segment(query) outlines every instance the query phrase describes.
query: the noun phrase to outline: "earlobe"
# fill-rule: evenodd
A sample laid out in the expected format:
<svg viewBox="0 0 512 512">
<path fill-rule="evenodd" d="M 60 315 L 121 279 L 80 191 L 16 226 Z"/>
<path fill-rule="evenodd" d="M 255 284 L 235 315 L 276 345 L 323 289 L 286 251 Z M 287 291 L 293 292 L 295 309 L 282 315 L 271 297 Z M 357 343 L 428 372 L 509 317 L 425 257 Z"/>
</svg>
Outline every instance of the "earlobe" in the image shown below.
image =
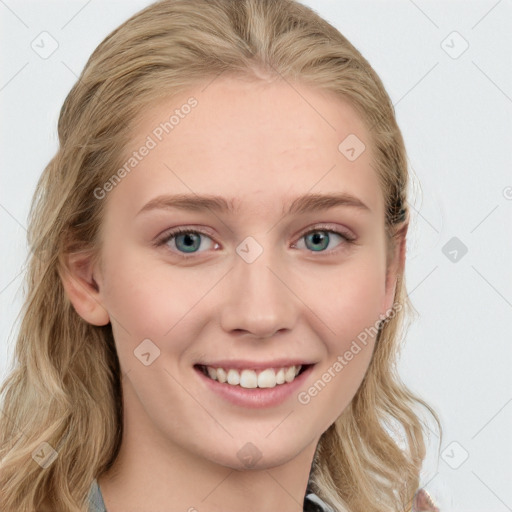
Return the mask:
<svg viewBox="0 0 512 512">
<path fill-rule="evenodd" d="M 94 277 L 94 273 L 91 262 L 91 255 L 82 253 L 75 253 L 73 254 L 67 254 L 62 257 L 62 263 L 59 272 L 66 294 L 76 311 L 84 320 L 93 325 L 99 326 L 108 324 L 110 320 L 107 310 L 102 305 L 102 295 L 100 287 Z"/>
</svg>

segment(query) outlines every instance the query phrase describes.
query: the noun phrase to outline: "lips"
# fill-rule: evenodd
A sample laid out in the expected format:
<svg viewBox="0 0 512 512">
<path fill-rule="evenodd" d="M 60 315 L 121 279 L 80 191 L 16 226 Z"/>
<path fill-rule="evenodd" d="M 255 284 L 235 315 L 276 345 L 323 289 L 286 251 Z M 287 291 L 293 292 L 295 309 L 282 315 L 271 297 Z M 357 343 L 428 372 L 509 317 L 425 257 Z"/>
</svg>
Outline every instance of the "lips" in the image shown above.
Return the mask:
<svg viewBox="0 0 512 512">
<path fill-rule="evenodd" d="M 277 407 L 286 401 L 293 400 L 293 398 L 311 377 L 315 364 L 309 364 L 302 367 L 298 375 L 294 376 L 290 382 L 285 382 L 281 385 L 277 384 L 272 387 L 260 388 L 259 383 L 255 386 L 255 378 L 256 373 L 252 370 L 242 370 L 254 373 L 252 382 L 248 382 L 249 389 L 239 384 L 229 384 L 227 381 L 223 383 L 213 379 L 208 374 L 204 372 L 201 365 L 194 365 L 194 369 L 199 378 L 200 385 L 206 391 L 233 405 L 247 409 L 253 409 Z M 269 369 L 264 369 L 258 374 L 258 378 Z M 263 379 L 268 378 L 264 376 Z M 273 382 L 270 383 L 271 387 Z"/>
</svg>

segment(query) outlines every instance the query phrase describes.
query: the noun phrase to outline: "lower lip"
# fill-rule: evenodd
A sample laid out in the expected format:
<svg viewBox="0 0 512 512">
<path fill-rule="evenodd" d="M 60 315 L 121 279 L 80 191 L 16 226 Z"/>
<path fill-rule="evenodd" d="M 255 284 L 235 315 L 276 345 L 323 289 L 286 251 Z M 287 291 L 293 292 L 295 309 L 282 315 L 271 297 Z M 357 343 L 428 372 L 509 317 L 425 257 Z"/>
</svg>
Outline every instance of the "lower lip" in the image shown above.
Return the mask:
<svg viewBox="0 0 512 512">
<path fill-rule="evenodd" d="M 284 402 L 292 395 L 296 394 L 301 386 L 309 376 L 312 370 L 314 365 L 312 364 L 303 372 L 299 375 L 290 383 L 286 383 L 277 385 L 273 388 L 254 388 L 250 389 L 244 388 L 239 385 L 235 386 L 219 382 L 208 377 L 198 368 L 194 368 L 204 383 L 214 392 L 229 402 L 240 407 L 255 408 L 264 408 L 276 406 Z"/>
</svg>

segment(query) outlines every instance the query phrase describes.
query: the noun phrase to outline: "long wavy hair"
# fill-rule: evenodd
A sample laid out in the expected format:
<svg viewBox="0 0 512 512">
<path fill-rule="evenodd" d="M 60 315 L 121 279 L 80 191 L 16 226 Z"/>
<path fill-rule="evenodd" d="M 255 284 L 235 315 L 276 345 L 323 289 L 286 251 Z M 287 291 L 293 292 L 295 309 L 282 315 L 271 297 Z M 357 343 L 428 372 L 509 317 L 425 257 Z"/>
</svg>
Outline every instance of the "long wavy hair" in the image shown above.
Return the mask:
<svg viewBox="0 0 512 512">
<path fill-rule="evenodd" d="M 66 254 L 84 252 L 98 257 L 98 235 L 106 202 L 97 199 L 94 190 L 103 186 L 122 164 L 134 119 L 150 105 L 224 73 L 255 80 L 273 76 L 333 92 L 356 108 L 370 131 L 374 162 L 385 202 L 387 240 L 393 247 L 399 229 L 410 220 L 407 199 L 408 173 L 405 147 L 392 104 L 381 81 L 366 59 L 339 31 L 307 7 L 293 0 L 163 0 L 146 7 L 108 35 L 92 54 L 80 76 L 63 103 L 58 123 L 59 147 L 39 179 L 29 215 L 27 270 L 21 319 L 11 370 L 0 390 L 3 408 L 0 418 L 0 507 L 3 512 L 87 511 L 90 483 L 110 467 L 117 455 L 123 434 L 121 373 L 110 324 L 100 327 L 88 324 L 77 313 L 66 295 L 62 281 Z M 426 452 L 428 430 L 420 415 L 420 405 L 432 415 L 441 434 L 441 424 L 435 411 L 405 386 L 398 375 L 396 364 L 406 326 L 404 321 L 417 313 L 407 295 L 404 276 L 399 274 L 394 300 L 396 314 L 380 326 L 372 358 L 359 390 L 341 415 L 321 436 L 311 467 L 310 488 L 334 509 L 355 512 L 392 512 L 410 510 Z"/>
</svg>

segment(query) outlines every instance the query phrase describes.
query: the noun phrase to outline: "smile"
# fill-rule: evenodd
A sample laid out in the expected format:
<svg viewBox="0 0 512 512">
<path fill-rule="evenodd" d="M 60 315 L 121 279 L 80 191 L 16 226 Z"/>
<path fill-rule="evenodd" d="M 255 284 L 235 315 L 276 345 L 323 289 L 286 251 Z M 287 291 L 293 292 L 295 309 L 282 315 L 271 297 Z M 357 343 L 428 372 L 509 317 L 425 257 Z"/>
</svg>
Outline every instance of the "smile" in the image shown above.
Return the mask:
<svg viewBox="0 0 512 512">
<path fill-rule="evenodd" d="M 287 367 L 275 368 L 266 368 L 259 372 L 251 369 L 246 369 L 240 370 L 232 368 L 217 368 L 209 366 L 199 365 L 199 367 L 204 374 L 211 379 L 227 385 L 240 387 L 248 389 L 261 388 L 273 388 L 280 385 L 293 382 L 297 376 L 305 370 L 309 365 L 295 365 Z"/>
</svg>

